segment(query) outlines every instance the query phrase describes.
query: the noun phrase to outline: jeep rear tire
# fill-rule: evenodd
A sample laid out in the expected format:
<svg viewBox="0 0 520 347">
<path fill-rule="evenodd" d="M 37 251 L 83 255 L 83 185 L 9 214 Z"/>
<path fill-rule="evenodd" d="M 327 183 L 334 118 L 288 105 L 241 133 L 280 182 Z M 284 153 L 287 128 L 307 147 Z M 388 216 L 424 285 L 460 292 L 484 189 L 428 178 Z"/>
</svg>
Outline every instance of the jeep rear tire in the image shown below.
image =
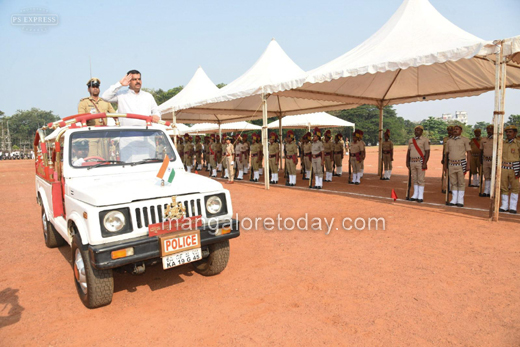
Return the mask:
<svg viewBox="0 0 520 347">
<path fill-rule="evenodd" d="M 111 303 L 114 289 L 113 274 L 111 269 L 103 270 L 97 269 L 92 266 L 88 250 L 82 244 L 80 236 L 76 234 L 73 239 L 72 246 L 72 256 L 74 279 L 75 285 L 79 296 L 84 305 L 88 308 L 95 308 L 107 305 Z"/>
<path fill-rule="evenodd" d="M 206 276 L 211 276 L 216 275 L 220 273 L 226 268 L 229 258 L 229 239 L 221 242 L 209 245 L 208 248 L 210 253 L 208 257 L 202 259 L 202 260 L 192 263 L 195 271 L 200 274 Z"/>
<path fill-rule="evenodd" d="M 41 208 L 41 216 L 43 233 L 45 244 L 48 248 L 55 248 L 64 245 L 66 242 L 53 226 L 48 219 L 43 206 Z"/>
</svg>

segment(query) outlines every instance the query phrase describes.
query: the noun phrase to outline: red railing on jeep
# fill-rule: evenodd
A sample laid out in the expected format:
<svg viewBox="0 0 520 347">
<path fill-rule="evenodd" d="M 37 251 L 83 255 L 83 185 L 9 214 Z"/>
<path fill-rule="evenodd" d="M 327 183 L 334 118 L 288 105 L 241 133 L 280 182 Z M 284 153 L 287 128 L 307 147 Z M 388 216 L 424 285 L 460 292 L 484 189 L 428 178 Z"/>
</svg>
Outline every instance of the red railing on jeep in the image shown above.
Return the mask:
<svg viewBox="0 0 520 347">
<path fill-rule="evenodd" d="M 62 127 L 69 125 L 73 128 L 75 123 L 81 123 L 82 126 L 86 126 L 87 121 L 91 120 L 107 118 L 116 118 L 114 119 L 122 118 L 137 119 L 145 121 L 147 125 L 151 125 L 153 123 L 161 124 L 166 126 L 170 126 L 172 124 L 170 122 L 161 120 L 157 121 L 153 121 L 153 116 L 148 116 L 136 114 L 126 113 L 128 114 L 113 114 L 99 113 L 95 114 L 88 113 L 84 114 L 79 114 L 66 117 L 59 121 L 47 124 L 48 128 L 53 128 L 57 126 Z"/>
</svg>

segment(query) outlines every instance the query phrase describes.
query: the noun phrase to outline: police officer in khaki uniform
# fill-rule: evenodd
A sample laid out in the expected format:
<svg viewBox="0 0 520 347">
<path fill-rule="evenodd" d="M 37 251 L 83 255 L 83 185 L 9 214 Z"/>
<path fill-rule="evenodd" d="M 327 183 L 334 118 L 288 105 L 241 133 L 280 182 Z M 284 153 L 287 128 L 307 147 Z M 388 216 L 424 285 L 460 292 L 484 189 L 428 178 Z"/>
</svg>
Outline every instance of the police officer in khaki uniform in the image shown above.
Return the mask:
<svg viewBox="0 0 520 347">
<path fill-rule="evenodd" d="M 493 148 L 493 139 L 494 125 L 487 125 L 486 131 L 488 136 L 481 139 L 480 144 L 480 164 L 482 165 L 482 169 L 484 177 L 484 192 L 479 196 L 484 197 L 490 197 L 491 179 L 492 168 Z"/>
<path fill-rule="evenodd" d="M 424 198 L 425 172 L 427 169 L 427 165 L 430 155 L 430 142 L 427 138 L 422 136 L 424 128 L 420 125 L 419 125 L 415 127 L 415 137 L 409 140 L 406 161 L 406 165 L 411 171 L 411 175 L 414 188 L 414 193 L 410 200 L 422 203 Z"/>
<path fill-rule="evenodd" d="M 344 143 L 342 139 L 342 135 L 343 134 L 339 133 L 335 135 L 334 146 L 333 148 L 334 152 L 334 160 L 336 167 L 336 171 L 335 176 L 341 177 L 342 173 L 342 163 L 344 156 Z"/>
<path fill-rule="evenodd" d="M 311 141 L 311 132 L 307 132 L 302 139 L 303 143 L 303 154 L 304 158 L 305 174 L 304 180 L 308 180 L 310 179 L 311 171 L 311 165 L 312 158 L 311 149 L 312 145 L 310 141 Z"/>
<path fill-rule="evenodd" d="M 196 166 L 196 170 L 201 170 L 202 168 L 202 150 L 203 148 L 201 143 L 201 139 L 199 135 L 196 135 L 195 139 L 196 143 L 195 146 Z"/>
<path fill-rule="evenodd" d="M 211 134 L 210 138 L 209 151 L 209 157 L 210 165 L 209 165 L 211 172 L 210 177 L 217 177 L 217 151 L 216 153 L 217 148 L 215 142 L 215 134 Z"/>
<path fill-rule="evenodd" d="M 453 129 L 453 137 L 447 141 L 444 154 L 448 156 L 444 161 L 446 166 L 448 166 L 450 182 L 452 194 L 452 200 L 446 205 L 453 206 L 463 207 L 464 205 L 465 184 L 464 180 L 465 174 L 469 169 L 469 165 L 471 154 L 471 146 L 468 138 L 461 136 L 462 128 L 460 125 L 455 125 Z"/>
<path fill-rule="evenodd" d="M 234 146 L 232 143 L 232 137 L 228 136 L 226 139 L 225 152 L 225 160 L 227 161 L 226 165 L 228 168 L 228 184 L 233 184 L 234 182 L 234 164 L 235 155 Z"/>
<path fill-rule="evenodd" d="M 270 184 L 278 184 L 279 159 L 280 155 L 279 150 L 279 144 L 275 141 L 277 140 L 277 136 L 275 132 L 270 133 L 268 150 L 269 152 L 269 166 L 271 170 L 271 177 Z"/>
<path fill-rule="evenodd" d="M 204 162 L 204 166 L 206 171 L 209 171 L 209 164 L 210 166 L 209 159 L 209 153 L 210 141 L 209 136 L 205 136 L 204 139 L 204 154 L 203 158 Z"/>
<path fill-rule="evenodd" d="M 481 152 L 480 148 L 481 144 L 481 129 L 475 129 L 474 131 L 475 137 L 471 139 L 470 144 L 471 148 L 470 169 L 470 173 L 473 179 L 469 183 L 469 187 L 479 187 L 479 178 L 481 174 L 480 169 L 481 171 L 480 164 L 480 156 Z"/>
<path fill-rule="evenodd" d="M 287 135 L 285 148 L 286 154 L 286 166 L 287 174 L 289 177 L 289 182 L 285 185 L 291 186 L 295 186 L 296 182 L 296 166 L 298 163 L 298 147 L 294 140 L 295 138 L 293 130 L 288 130 Z"/>
<path fill-rule="evenodd" d="M 354 184 L 359 185 L 361 176 L 361 164 L 365 157 L 365 147 L 364 143 L 361 139 L 364 133 L 361 130 L 357 129 L 354 133 L 353 141 L 350 145 L 349 152 L 349 158 L 350 164 L 352 168 L 352 181 L 348 184 Z"/>
<path fill-rule="evenodd" d="M 313 133 L 313 141 L 311 146 L 312 162 L 312 169 L 315 176 L 315 186 L 310 188 L 322 189 L 323 185 L 323 174 L 324 152 L 324 146 L 321 140 L 321 131 L 317 126 Z"/>
<path fill-rule="evenodd" d="M 445 170 L 444 160 L 445 156 L 443 154 L 442 156 L 441 163 L 443 168 L 442 177 L 442 185 L 441 189 L 442 193 L 445 193 L 447 182 L 448 181 L 447 177 L 448 173 L 446 168 Z M 447 128 L 447 133 L 448 135 L 443 138 L 443 144 L 442 153 L 444 153 L 448 140 L 452 137 L 453 133 L 453 127 L 454 126 L 450 125 Z"/>
<path fill-rule="evenodd" d="M 516 138 L 517 134 L 517 128 L 513 125 L 505 127 L 506 139 L 504 140 L 503 147 L 501 169 L 501 196 L 502 202 L 499 211 L 516 214 L 519 190 L 520 166 L 520 141 Z M 509 186 L 511 187 L 509 191 Z"/>
<path fill-rule="evenodd" d="M 249 171 L 249 162 L 250 148 L 251 144 L 248 140 L 248 135 L 246 134 L 245 133 L 242 137 L 243 151 L 244 167 L 243 165 L 244 174 L 247 174 Z"/>
<path fill-rule="evenodd" d="M 384 170 L 384 174 L 381 180 L 390 180 L 392 168 L 393 156 L 394 153 L 393 148 L 393 143 L 390 139 L 390 131 L 391 130 L 387 129 L 384 134 L 384 140 L 382 144 L 382 155 Z"/>
<path fill-rule="evenodd" d="M 234 149 L 235 153 L 235 160 L 236 170 L 238 171 L 237 180 L 243 180 L 244 168 L 244 163 L 245 161 L 243 155 L 243 148 L 242 139 L 240 135 L 236 133 L 235 140 L 235 145 Z"/>
<path fill-rule="evenodd" d="M 223 151 L 222 144 L 220 137 L 220 135 L 216 135 L 216 139 L 215 141 L 217 157 L 216 161 L 217 163 L 217 172 L 222 172 L 223 168 L 222 167 L 222 155 Z"/>
<path fill-rule="evenodd" d="M 99 97 L 100 89 L 100 80 L 97 78 L 91 78 L 87 83 L 89 95 L 90 93 L 90 97 L 85 98 L 81 99 L 78 105 L 78 114 L 93 113 L 115 113 L 114 109 L 110 103 L 104 100 Z M 101 119 L 90 120 L 86 122 L 88 126 L 106 125 L 106 117 Z"/>
<path fill-rule="evenodd" d="M 226 144 L 227 139 L 227 135 L 224 133 L 223 135 L 222 133 L 221 144 L 221 150 L 222 148 L 221 155 L 221 160 L 220 164 L 222 165 L 222 170 L 223 172 L 221 177 L 227 179 L 229 178 L 229 173 L 227 161 L 226 156 L 226 152 L 227 142 Z"/>
<path fill-rule="evenodd" d="M 176 147 L 177 151 L 179 154 L 181 161 L 183 164 L 184 166 L 184 149 L 183 138 L 182 136 L 178 136 L 177 141 L 177 145 Z"/>
<path fill-rule="evenodd" d="M 325 182 L 332 182 L 333 172 L 333 159 L 334 145 L 332 141 L 331 140 L 332 136 L 330 130 L 327 130 L 324 135 L 325 139 L 325 142 L 323 143 L 324 151 L 324 160 L 326 172 Z"/>
<path fill-rule="evenodd" d="M 258 182 L 260 173 L 259 171 L 262 160 L 262 156 L 263 150 L 260 140 L 260 136 L 258 134 L 254 133 L 252 136 L 252 140 L 253 142 L 250 148 L 251 156 L 251 167 L 254 175 L 252 181 L 257 182 Z"/>
</svg>

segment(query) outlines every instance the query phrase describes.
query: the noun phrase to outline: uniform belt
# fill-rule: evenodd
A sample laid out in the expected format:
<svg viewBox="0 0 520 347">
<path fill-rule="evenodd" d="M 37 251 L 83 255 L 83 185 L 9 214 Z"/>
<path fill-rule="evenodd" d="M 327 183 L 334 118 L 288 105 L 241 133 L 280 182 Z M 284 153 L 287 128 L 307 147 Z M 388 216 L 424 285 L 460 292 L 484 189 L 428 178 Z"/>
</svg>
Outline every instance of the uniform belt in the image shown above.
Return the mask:
<svg viewBox="0 0 520 347">
<path fill-rule="evenodd" d="M 515 162 L 502 162 L 502 168 L 505 169 L 513 169 L 514 163 Z"/>
<path fill-rule="evenodd" d="M 485 161 L 492 161 L 492 156 L 487 157 L 489 156 L 484 156 Z"/>
<path fill-rule="evenodd" d="M 276 153 L 275 155 L 269 155 L 269 158 L 275 158 L 276 157 Z"/>
<path fill-rule="evenodd" d="M 297 155 L 295 154 L 291 155 L 287 155 L 287 158 L 292 159 Z"/>
<path fill-rule="evenodd" d="M 342 154 L 342 151 L 334 151 L 335 154 Z"/>
<path fill-rule="evenodd" d="M 236 157 L 240 157 L 242 155 L 240 154 L 236 154 Z"/>
<path fill-rule="evenodd" d="M 449 160 L 449 164 L 452 166 L 462 166 L 462 164 L 463 160 Z"/>
<path fill-rule="evenodd" d="M 417 157 L 415 158 L 410 158 L 410 162 L 421 162 L 422 160 L 422 158 L 421 157 Z"/>
<path fill-rule="evenodd" d="M 253 153 L 255 154 L 251 154 L 251 157 L 255 157 L 258 156 L 258 153 Z"/>
<path fill-rule="evenodd" d="M 313 159 L 320 158 L 321 158 L 321 154 L 317 155 L 314 155 L 313 153 L 312 157 Z"/>
<path fill-rule="evenodd" d="M 391 154 L 391 151 L 383 151 L 383 154 Z"/>
<path fill-rule="evenodd" d="M 332 153 L 330 152 L 325 152 L 325 155 L 330 155 Z"/>
</svg>

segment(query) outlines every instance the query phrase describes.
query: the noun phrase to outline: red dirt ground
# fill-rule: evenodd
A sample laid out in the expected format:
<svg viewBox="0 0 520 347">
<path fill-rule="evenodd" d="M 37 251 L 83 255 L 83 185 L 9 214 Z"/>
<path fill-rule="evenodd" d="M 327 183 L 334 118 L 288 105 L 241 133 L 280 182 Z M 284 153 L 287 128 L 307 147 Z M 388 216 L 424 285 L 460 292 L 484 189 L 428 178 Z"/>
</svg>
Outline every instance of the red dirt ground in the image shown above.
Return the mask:
<svg viewBox="0 0 520 347">
<path fill-rule="evenodd" d="M 227 269 L 218 276 L 204 277 L 192 272 L 190 265 L 163 271 L 161 266 L 149 267 L 143 276 L 115 274 L 115 290 L 112 305 L 94 310 L 85 309 L 77 296 L 73 281 L 69 248 L 49 249 L 44 245 L 35 193 L 32 161 L 0 161 L 0 265 L 0 346 L 106 346 L 191 344 L 196 345 L 324 345 L 403 346 L 520 346 L 519 217 L 503 214 L 498 224 L 487 221 L 489 199 L 478 198 L 476 188 L 470 188 L 465 208 L 446 208 L 440 193 L 440 150 L 433 149 L 424 204 L 403 201 L 405 186 L 404 148 L 397 149 L 392 181 L 380 181 L 374 174 L 377 168 L 374 147 L 370 149 L 361 186 L 346 185 L 346 174 L 320 191 L 276 186 L 267 191 L 260 185 L 243 181 L 226 187 L 232 192 L 234 211 L 240 217 L 303 217 L 307 212 L 309 217 L 336 218 L 330 235 L 323 230 L 289 231 L 285 230 L 243 230 L 240 237 L 231 241 L 231 257 Z M 342 230 L 340 219 L 345 218 L 385 217 L 385 230 Z M 393 187 L 400 198 L 396 203 L 388 198 Z"/>
</svg>

